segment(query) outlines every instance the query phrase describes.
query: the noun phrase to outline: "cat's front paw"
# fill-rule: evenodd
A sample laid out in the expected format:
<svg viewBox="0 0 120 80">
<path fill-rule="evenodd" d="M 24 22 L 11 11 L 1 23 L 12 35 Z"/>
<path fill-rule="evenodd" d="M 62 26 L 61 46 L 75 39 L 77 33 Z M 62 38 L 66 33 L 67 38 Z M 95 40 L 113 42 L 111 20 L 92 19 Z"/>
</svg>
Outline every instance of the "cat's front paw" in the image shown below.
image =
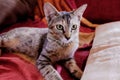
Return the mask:
<svg viewBox="0 0 120 80">
<path fill-rule="evenodd" d="M 40 71 L 44 77 L 45 79 L 46 80 L 63 80 L 59 73 L 50 65 L 46 65 L 45 67 L 40 70 Z"/>
<path fill-rule="evenodd" d="M 50 74 L 49 74 L 45 76 L 45 80 L 63 80 L 59 75 L 52 73 Z"/>
<path fill-rule="evenodd" d="M 74 70 L 74 72 L 72 72 L 72 74 L 75 78 L 75 80 L 80 80 L 82 76 L 83 72 L 80 70 Z"/>
<path fill-rule="evenodd" d="M 81 79 L 83 72 L 79 71 L 76 73 L 76 78 Z"/>
</svg>

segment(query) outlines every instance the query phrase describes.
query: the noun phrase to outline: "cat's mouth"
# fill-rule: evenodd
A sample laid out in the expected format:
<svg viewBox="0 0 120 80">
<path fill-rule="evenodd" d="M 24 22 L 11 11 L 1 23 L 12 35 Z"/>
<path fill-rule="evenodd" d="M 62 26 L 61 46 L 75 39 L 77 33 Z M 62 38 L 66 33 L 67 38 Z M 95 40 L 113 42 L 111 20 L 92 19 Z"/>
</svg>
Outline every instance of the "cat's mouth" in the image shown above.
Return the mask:
<svg viewBox="0 0 120 80">
<path fill-rule="evenodd" d="M 50 37 L 48 39 L 53 41 L 54 42 L 55 42 L 60 45 L 66 47 L 68 46 L 72 43 L 74 42 L 69 40 L 71 39 L 67 40 L 67 39 L 62 40 L 58 40 Z"/>
<path fill-rule="evenodd" d="M 72 37 L 65 37 L 60 40 L 60 41 L 67 44 L 68 43 L 72 41 L 71 38 Z"/>
<path fill-rule="evenodd" d="M 64 42 L 62 41 L 57 41 L 57 43 L 63 47 L 67 47 L 71 45 L 73 42 L 73 41 Z"/>
<path fill-rule="evenodd" d="M 63 43 L 62 46 L 66 47 L 71 45 L 73 42 L 71 41 L 67 43 Z"/>
</svg>

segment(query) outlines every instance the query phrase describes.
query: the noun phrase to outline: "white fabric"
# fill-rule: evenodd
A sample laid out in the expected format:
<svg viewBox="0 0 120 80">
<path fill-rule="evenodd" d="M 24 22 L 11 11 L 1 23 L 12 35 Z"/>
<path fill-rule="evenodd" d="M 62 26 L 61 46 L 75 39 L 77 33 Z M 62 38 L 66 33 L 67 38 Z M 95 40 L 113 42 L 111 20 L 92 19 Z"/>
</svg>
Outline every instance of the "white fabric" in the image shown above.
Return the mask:
<svg viewBox="0 0 120 80">
<path fill-rule="evenodd" d="M 89 56 L 88 59 L 83 75 L 81 80 L 120 80 L 120 21 L 116 21 L 118 22 L 113 22 L 101 25 L 100 26 L 96 28 L 95 37 L 93 42 L 93 46 L 92 48 Z"/>
</svg>

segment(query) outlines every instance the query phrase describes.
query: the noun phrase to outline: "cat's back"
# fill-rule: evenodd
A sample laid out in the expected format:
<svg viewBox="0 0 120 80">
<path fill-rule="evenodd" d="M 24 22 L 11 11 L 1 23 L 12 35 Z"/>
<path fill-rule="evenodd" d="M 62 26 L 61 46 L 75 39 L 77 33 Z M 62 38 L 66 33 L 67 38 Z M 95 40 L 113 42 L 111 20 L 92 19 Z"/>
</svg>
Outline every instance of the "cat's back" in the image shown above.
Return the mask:
<svg viewBox="0 0 120 80">
<path fill-rule="evenodd" d="M 22 28 L 17 28 L 10 30 L 7 32 L 3 33 L 3 36 L 5 34 L 10 36 L 10 35 L 14 36 L 12 35 L 31 35 L 29 34 L 42 35 L 48 33 L 48 29 L 46 28 L 35 28 L 31 27 L 33 28 L 29 27 L 20 27 Z M 2 34 L 1 33 L 1 35 L 2 35 Z"/>
<path fill-rule="evenodd" d="M 22 27 L 20 28 L 16 28 L 4 33 L 0 34 L 0 40 L 3 40 L 5 42 L 10 41 L 8 42 L 16 40 L 20 42 L 20 44 L 23 44 L 29 41 L 35 42 L 33 43 L 36 44 L 34 43 L 38 44 L 42 42 L 41 41 L 45 40 L 48 32 L 48 29 L 46 28 L 34 28 L 26 27 Z"/>
</svg>

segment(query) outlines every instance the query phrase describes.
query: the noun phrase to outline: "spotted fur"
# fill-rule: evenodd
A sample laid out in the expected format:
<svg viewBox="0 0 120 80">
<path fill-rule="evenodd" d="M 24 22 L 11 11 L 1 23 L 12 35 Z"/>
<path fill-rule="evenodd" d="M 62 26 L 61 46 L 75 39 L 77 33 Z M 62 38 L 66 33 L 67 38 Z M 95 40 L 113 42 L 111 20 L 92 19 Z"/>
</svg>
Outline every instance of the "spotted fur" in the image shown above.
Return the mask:
<svg viewBox="0 0 120 80">
<path fill-rule="evenodd" d="M 36 61 L 36 65 L 41 73 L 45 78 L 47 80 L 63 80 L 56 70 L 53 68 L 52 64 L 53 64 L 59 61 L 63 61 L 62 62 L 67 69 L 68 69 L 70 73 L 78 79 L 80 79 L 82 72 L 76 64 L 75 60 L 74 59 L 74 54 L 76 50 L 78 47 L 79 42 L 79 38 L 78 33 L 79 35 L 80 20 L 84 11 L 86 7 L 86 5 L 81 6 L 81 7 L 74 11 L 70 12 L 58 12 L 50 3 L 46 3 L 44 6 L 44 10 L 46 18 L 48 22 L 48 28 L 30 28 L 26 27 L 22 28 L 17 28 L 7 32 L 0 35 L 0 48 L 2 49 L 4 48 L 9 51 L 20 52 L 27 54 L 27 55 L 35 57 L 38 56 L 37 60 Z"/>
</svg>

